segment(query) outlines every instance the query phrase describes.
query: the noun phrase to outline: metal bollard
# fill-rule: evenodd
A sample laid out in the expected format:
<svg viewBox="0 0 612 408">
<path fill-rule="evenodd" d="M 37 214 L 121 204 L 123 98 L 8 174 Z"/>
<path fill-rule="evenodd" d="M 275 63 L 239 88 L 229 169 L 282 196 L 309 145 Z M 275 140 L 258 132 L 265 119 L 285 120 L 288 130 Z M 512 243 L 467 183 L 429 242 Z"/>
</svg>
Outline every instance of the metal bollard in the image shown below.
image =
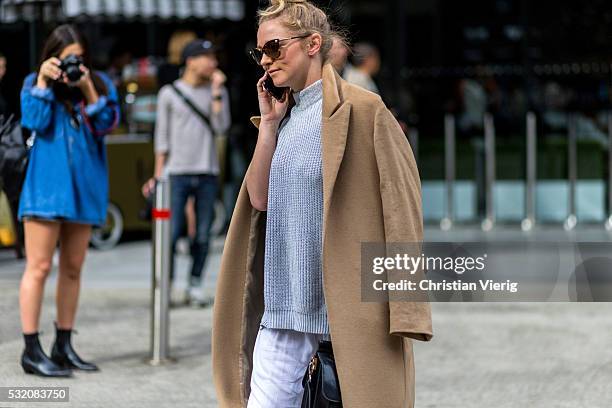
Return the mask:
<svg viewBox="0 0 612 408">
<path fill-rule="evenodd" d="M 456 155 L 455 142 L 456 138 L 455 133 L 455 119 L 453 115 L 447 114 L 445 117 L 445 124 L 444 128 L 445 134 L 445 185 L 446 189 L 445 194 L 445 200 L 446 204 L 445 209 L 445 215 L 440 224 L 440 228 L 445 231 L 451 230 L 454 220 L 454 208 L 453 204 L 454 196 L 454 189 L 456 165 Z"/>
<path fill-rule="evenodd" d="M 526 149 L 527 153 L 526 174 L 525 199 L 525 217 L 520 224 L 523 231 L 529 231 L 534 227 L 535 223 L 536 187 L 537 167 L 537 143 L 536 139 L 537 135 L 537 120 L 536 116 L 533 112 L 529 112 L 526 117 L 527 121 L 527 132 Z"/>
<path fill-rule="evenodd" d="M 574 229 L 577 223 L 576 208 L 576 192 L 577 170 L 577 158 L 576 135 L 576 117 L 571 113 L 568 123 L 568 171 L 569 193 L 568 197 L 569 213 L 563 225 L 563 226 L 566 231 L 570 231 Z"/>
<path fill-rule="evenodd" d="M 153 264 L 151 306 L 151 330 L 150 345 L 151 349 L 150 364 L 159 365 L 173 361 L 169 356 L 169 312 L 170 290 L 171 247 L 170 204 L 170 180 L 165 177 L 158 180 L 155 191 L 155 204 L 152 213 L 154 226 Z"/>
<path fill-rule="evenodd" d="M 486 215 L 481 224 L 482 231 L 490 231 L 493 227 L 495 222 L 494 203 L 494 185 L 496 176 L 495 172 L 496 166 L 495 143 L 495 130 L 493 116 L 489 113 L 485 113 L 484 118 L 485 144 L 485 167 L 486 171 L 485 188 L 485 211 Z"/>
<path fill-rule="evenodd" d="M 605 227 L 607 231 L 612 231 L 612 112 L 609 112 L 608 115 L 608 187 L 608 217 L 605 223 Z"/>
</svg>

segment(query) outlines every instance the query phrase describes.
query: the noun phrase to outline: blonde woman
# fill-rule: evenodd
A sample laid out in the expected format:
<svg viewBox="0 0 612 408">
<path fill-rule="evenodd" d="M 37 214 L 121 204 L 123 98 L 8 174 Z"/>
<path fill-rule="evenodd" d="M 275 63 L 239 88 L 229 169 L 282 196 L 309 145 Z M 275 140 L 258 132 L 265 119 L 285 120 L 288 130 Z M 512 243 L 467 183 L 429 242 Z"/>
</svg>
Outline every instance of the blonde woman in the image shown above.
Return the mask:
<svg viewBox="0 0 612 408">
<path fill-rule="evenodd" d="M 170 37 L 167 48 L 167 62 L 161 65 L 158 69 L 157 75 L 158 85 L 158 89 L 177 80 L 181 75 L 180 71 L 182 63 L 182 53 L 185 46 L 197 38 L 196 34 L 192 31 L 182 30 L 176 30 Z"/>
<path fill-rule="evenodd" d="M 220 407 L 300 407 L 303 391 L 301 380 L 320 339 L 332 339 L 344 407 L 412 407 L 414 403 L 414 370 L 411 340 L 431 340 L 432 330 L 429 304 L 412 302 L 365 303 L 361 301 L 361 242 L 413 242 L 422 240 L 420 180 L 413 156 L 399 125 L 377 95 L 346 83 L 327 61 L 334 38 L 342 38 L 330 28 L 326 13 L 307 1 L 273 0 L 267 9 L 260 11 L 256 50 L 251 51 L 266 73 L 256 84 L 261 116 L 253 119 L 259 130 L 256 149 L 243 184 L 227 237 L 215 299 L 212 349 L 214 376 Z M 286 88 L 285 98 L 273 99 L 263 85 L 269 75 L 276 87 Z"/>
</svg>

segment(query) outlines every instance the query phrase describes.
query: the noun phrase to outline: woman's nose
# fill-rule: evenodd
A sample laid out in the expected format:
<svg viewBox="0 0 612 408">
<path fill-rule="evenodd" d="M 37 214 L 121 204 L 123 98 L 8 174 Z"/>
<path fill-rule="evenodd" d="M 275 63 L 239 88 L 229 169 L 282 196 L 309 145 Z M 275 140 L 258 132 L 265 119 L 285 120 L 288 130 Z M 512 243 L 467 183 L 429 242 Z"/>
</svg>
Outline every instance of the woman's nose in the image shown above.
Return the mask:
<svg viewBox="0 0 612 408">
<path fill-rule="evenodd" d="M 267 54 L 263 53 L 259 64 L 265 67 L 271 65 L 273 61 Z"/>
</svg>

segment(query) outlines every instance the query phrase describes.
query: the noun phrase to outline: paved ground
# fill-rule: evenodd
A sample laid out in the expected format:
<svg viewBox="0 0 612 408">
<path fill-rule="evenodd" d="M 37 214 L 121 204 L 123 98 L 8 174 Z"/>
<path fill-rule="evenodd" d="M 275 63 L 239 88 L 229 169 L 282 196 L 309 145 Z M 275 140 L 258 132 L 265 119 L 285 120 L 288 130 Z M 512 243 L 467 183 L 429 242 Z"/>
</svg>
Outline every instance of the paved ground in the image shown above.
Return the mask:
<svg viewBox="0 0 612 408">
<path fill-rule="evenodd" d="M 417 408 L 475 407 L 611 407 L 612 400 L 612 303 L 483 304 L 433 303 L 435 337 L 431 343 L 415 343 L 417 375 Z M 216 407 L 211 374 L 210 338 L 211 309 L 178 308 L 171 311 L 171 352 L 178 362 L 167 366 L 153 367 L 145 363 L 149 345 L 150 250 L 146 242 L 124 243 L 110 252 L 91 251 L 87 260 L 75 343 L 82 354 L 100 364 L 102 372 L 94 374 L 79 374 L 73 379 L 52 381 L 24 375 L 18 363 L 22 347 L 18 318 L 17 285 L 24 264 L 10 260 L 10 253 L 0 251 L 0 386 L 70 386 L 71 403 L 67 404 L 0 403 L 0 408 L 45 406 L 146 408 L 153 407 Z M 48 283 L 41 325 L 43 345 L 48 349 L 53 339 L 53 291 L 55 284 L 53 280 Z M 218 240 L 214 245 L 205 285 L 209 294 L 213 292 L 222 242 Z M 179 259 L 179 272 L 186 268 L 186 259 Z M 436 237 L 440 239 L 452 239 L 458 236 Z M 183 276 L 179 275 L 177 283 L 183 282 Z"/>
<path fill-rule="evenodd" d="M 70 386 L 70 404 L 52 404 L 52 406 L 91 407 L 216 407 L 211 374 L 210 337 L 212 309 L 193 309 L 185 307 L 171 310 L 171 355 L 178 360 L 175 364 L 154 368 L 145 362 L 149 354 L 150 250 L 147 242 L 124 243 L 112 251 L 104 252 L 91 250 L 87 259 L 76 334 L 74 342 L 84 357 L 99 363 L 103 371 L 93 374 L 77 373 L 75 379 L 52 381 L 24 375 L 18 362 L 22 347 L 18 316 L 18 279 L 23 267 L 22 262 L 0 261 L 0 382 L 0 386 Z M 54 311 L 53 296 L 55 278 L 48 281 L 41 325 L 43 346 L 48 350 L 53 340 L 53 327 Z M 212 295 L 220 258 L 222 241 L 217 241 L 213 247 L 208 269 L 210 273 L 205 282 L 206 292 Z M 185 282 L 186 259 L 181 257 L 177 268 L 181 273 L 177 279 L 177 299 L 182 293 L 180 283 Z M 38 406 L 32 403 L 12 405 L 0 402 L 0 407 L 13 406 Z M 3 254 L 6 259 L 11 254 Z"/>
</svg>

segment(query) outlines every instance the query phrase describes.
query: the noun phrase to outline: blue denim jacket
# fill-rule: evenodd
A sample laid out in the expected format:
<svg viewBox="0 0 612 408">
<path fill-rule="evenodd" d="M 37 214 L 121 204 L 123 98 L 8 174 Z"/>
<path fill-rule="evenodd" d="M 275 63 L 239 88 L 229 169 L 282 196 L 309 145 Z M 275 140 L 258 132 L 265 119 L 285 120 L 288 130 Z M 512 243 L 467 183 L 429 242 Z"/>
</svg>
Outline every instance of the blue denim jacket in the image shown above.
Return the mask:
<svg viewBox="0 0 612 408">
<path fill-rule="evenodd" d="M 22 126 L 33 131 L 35 135 L 35 141 L 30 153 L 27 171 L 21 195 L 19 207 L 19 218 L 30 217 L 96 225 L 100 225 L 105 222 L 108 199 L 108 178 L 106 152 L 103 133 L 108 133 L 118 121 L 119 113 L 117 92 L 111 80 L 103 73 L 97 72 L 104 82 L 108 90 L 108 96 L 101 95 L 96 103 L 85 106 L 84 111 L 76 104 L 75 109 L 80 125 L 75 128 L 64 105 L 57 101 L 51 88 L 41 89 L 35 86 L 36 74 L 32 73 L 25 79 L 21 94 Z M 94 130 L 95 136 L 85 124 L 83 113 L 89 119 L 90 125 Z"/>
</svg>

